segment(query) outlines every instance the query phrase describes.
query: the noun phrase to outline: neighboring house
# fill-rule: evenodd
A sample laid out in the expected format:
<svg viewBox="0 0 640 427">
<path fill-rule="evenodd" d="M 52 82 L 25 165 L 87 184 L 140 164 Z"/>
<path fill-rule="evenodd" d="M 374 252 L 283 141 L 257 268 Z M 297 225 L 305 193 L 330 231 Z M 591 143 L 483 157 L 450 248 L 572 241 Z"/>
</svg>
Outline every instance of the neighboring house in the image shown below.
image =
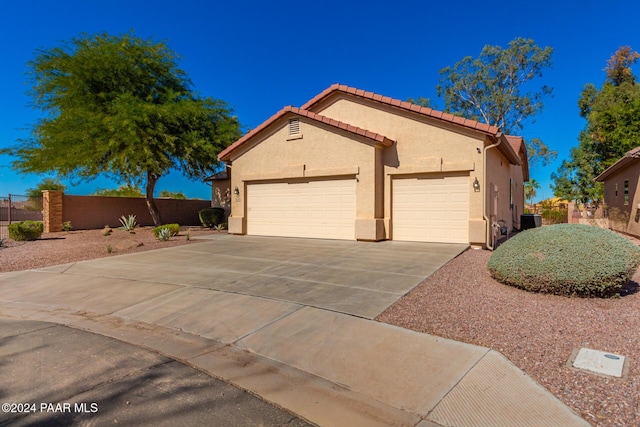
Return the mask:
<svg viewBox="0 0 640 427">
<path fill-rule="evenodd" d="M 638 188 L 640 172 L 640 147 L 636 147 L 628 152 L 619 160 L 595 178 L 596 182 L 604 182 L 604 201 L 609 211 L 611 220 L 611 212 L 613 208 L 618 209 L 619 215 L 617 219 L 626 213 L 629 219 L 627 224 L 620 231 L 626 232 L 640 237 L 640 193 Z"/>
<path fill-rule="evenodd" d="M 219 154 L 219 158 L 231 169 L 231 215 L 228 221 L 229 233 L 239 234 L 376 241 L 388 239 L 394 240 L 478 244 L 492 247 L 502 224 L 511 230 L 519 228 L 519 218 L 524 206 L 523 182 L 528 180 L 526 148 L 522 138 L 505 136 L 492 126 L 336 83 L 299 108 L 287 106 Z"/>
<path fill-rule="evenodd" d="M 536 213 L 540 213 L 545 208 L 549 208 L 563 210 L 568 208 L 570 202 L 566 200 L 559 197 L 554 197 L 547 199 L 543 200 L 535 204 L 533 207 Z"/>
</svg>

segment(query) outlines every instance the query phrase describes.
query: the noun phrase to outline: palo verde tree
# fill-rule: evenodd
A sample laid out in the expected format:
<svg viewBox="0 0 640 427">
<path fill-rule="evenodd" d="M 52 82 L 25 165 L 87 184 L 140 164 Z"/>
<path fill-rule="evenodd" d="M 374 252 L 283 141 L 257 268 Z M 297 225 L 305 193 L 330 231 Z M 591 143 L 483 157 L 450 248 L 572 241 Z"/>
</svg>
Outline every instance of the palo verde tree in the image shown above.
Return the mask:
<svg viewBox="0 0 640 427">
<path fill-rule="evenodd" d="M 64 191 L 66 186 L 58 180 L 54 178 L 45 178 L 33 187 L 26 190 L 27 196 L 31 199 L 36 199 L 42 197 L 42 191 L 47 190 L 57 190 Z"/>
<path fill-rule="evenodd" d="M 200 97 L 193 91 L 187 74 L 177 66 L 178 56 L 164 43 L 136 37 L 132 32 L 118 36 L 106 34 L 91 35 L 83 34 L 58 47 L 38 50 L 34 59 L 28 63 L 33 105 L 45 114 L 33 127 L 31 137 L 3 152 L 18 157 L 13 166 L 22 173 L 55 171 L 60 175 L 91 179 L 100 174 L 109 175 L 117 180 L 145 186 L 148 207 L 155 224 L 160 225 L 162 221 L 153 197 L 156 182 L 173 168 L 179 169 L 190 179 L 200 179 L 212 173 L 218 164 L 217 154 L 240 136 L 239 124 L 226 103 L 216 99 Z"/>
<path fill-rule="evenodd" d="M 128 184 L 126 184 L 114 189 L 96 189 L 93 194 L 95 196 L 120 197 L 142 198 L 146 196 L 139 187 Z"/>
<path fill-rule="evenodd" d="M 544 85 L 533 91 L 526 91 L 532 80 L 543 75 L 543 70 L 551 66 L 551 56 L 553 51 L 552 47 L 539 48 L 532 39 L 516 38 L 510 42 L 508 47 L 486 45 L 477 58 L 467 56 L 453 66 L 440 70 L 440 80 L 436 89 L 438 96 L 444 97 L 446 111 L 498 127 L 505 134 L 515 134 L 521 131 L 528 120 L 534 121 L 535 115 L 543 110 L 543 98 L 552 94 L 552 89 Z M 558 153 L 550 150 L 539 138 L 534 138 L 528 142 L 528 153 L 531 164 L 539 161 L 545 165 L 554 160 Z"/>
<path fill-rule="evenodd" d="M 564 161 L 556 173 L 552 174 L 554 181 L 554 192 L 556 196 L 583 202 L 598 201 L 603 197 L 602 184 L 594 182 L 594 178 L 614 163 L 628 151 L 640 144 L 640 88 L 631 68 L 640 58 L 640 54 L 634 51 L 628 45 L 618 49 L 608 61 L 605 69 L 606 79 L 601 89 L 597 89 L 592 83 L 586 84 L 578 102 L 581 116 L 588 122 L 578 137 L 579 144 L 571 150 L 570 159 Z"/>
</svg>

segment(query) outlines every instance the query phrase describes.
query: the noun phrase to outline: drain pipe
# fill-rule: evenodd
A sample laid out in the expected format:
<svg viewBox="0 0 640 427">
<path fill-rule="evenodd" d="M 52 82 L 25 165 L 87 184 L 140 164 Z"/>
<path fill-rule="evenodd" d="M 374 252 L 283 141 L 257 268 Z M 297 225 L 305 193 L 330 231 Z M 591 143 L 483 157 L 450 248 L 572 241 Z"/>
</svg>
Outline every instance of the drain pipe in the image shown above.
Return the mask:
<svg viewBox="0 0 640 427">
<path fill-rule="evenodd" d="M 486 208 L 487 195 L 486 192 L 482 200 L 483 214 L 483 218 L 486 223 L 486 245 L 489 250 L 494 250 L 490 237 L 492 226 L 490 223 L 490 219 L 487 215 Z M 485 189 L 487 186 L 487 151 L 491 149 L 499 146 L 502 142 L 503 135 L 500 131 L 496 136 L 498 141 L 495 143 L 485 148 L 483 154 L 483 169 L 485 180 Z"/>
</svg>

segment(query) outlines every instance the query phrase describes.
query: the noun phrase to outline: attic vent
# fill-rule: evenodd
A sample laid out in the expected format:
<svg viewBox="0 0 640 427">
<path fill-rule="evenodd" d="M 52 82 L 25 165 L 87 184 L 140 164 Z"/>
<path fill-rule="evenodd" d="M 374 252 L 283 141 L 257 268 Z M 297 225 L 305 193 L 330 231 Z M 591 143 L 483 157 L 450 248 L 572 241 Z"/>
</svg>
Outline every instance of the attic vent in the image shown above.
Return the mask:
<svg viewBox="0 0 640 427">
<path fill-rule="evenodd" d="M 300 122 L 298 118 L 294 118 L 289 120 L 289 135 L 296 135 L 300 134 Z"/>
</svg>

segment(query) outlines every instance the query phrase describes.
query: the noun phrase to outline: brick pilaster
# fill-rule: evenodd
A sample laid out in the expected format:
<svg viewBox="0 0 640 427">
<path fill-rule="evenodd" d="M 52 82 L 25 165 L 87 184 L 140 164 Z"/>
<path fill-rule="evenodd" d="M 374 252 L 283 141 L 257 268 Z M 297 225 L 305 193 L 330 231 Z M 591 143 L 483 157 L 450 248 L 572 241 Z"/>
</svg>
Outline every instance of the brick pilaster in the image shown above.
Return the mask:
<svg viewBox="0 0 640 427">
<path fill-rule="evenodd" d="M 57 232 L 62 231 L 63 213 L 63 191 L 55 190 L 43 190 L 43 217 L 44 233 Z"/>
</svg>

